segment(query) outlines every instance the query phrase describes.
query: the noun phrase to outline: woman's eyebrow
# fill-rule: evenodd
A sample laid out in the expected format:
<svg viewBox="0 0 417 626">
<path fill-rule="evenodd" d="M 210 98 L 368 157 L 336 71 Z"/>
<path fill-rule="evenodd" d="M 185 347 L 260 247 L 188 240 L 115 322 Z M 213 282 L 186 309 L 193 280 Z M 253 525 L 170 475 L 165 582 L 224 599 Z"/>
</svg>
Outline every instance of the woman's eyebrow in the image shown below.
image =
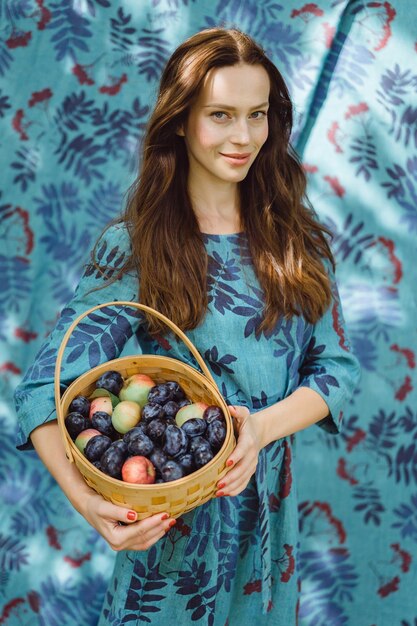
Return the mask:
<svg viewBox="0 0 417 626">
<path fill-rule="evenodd" d="M 236 110 L 236 107 L 218 103 L 209 103 L 211 104 L 204 105 L 203 109 L 204 108 L 218 108 L 230 110 Z M 258 105 L 253 105 L 255 106 L 249 108 L 254 109 L 255 109 L 264 107 L 269 105 L 269 102 L 265 102 Z"/>
</svg>

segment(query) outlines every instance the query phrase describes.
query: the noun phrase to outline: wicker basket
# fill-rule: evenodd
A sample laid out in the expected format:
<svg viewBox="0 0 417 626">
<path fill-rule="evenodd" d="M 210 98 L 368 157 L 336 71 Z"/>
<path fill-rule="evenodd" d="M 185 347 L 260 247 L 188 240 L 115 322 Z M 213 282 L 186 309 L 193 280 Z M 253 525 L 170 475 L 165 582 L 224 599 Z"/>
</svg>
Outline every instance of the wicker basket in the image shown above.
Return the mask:
<svg viewBox="0 0 417 626">
<path fill-rule="evenodd" d="M 136 510 L 139 520 L 160 512 L 166 512 L 175 517 L 193 509 L 211 499 L 217 490 L 216 484 L 228 470 L 224 464 L 235 446 L 235 440 L 232 421 L 228 408 L 200 354 L 184 333 L 166 317 L 152 308 L 137 303 L 124 301 L 113 301 L 91 308 L 78 317 L 67 330 L 58 352 L 55 370 L 55 398 L 58 422 L 67 457 L 70 462 L 74 462 L 87 484 L 109 501 Z M 189 399 L 194 402 L 200 401 L 210 405 L 214 404 L 220 406 L 225 414 L 227 429 L 225 440 L 220 450 L 208 464 L 191 474 L 175 481 L 162 484 L 139 485 L 126 483 L 108 476 L 100 471 L 84 457 L 71 439 L 65 426 L 65 418 L 71 401 L 78 395 L 90 396 L 95 388 L 95 381 L 107 370 L 117 370 L 124 378 L 136 373 L 148 374 L 158 384 L 169 380 L 179 382 Z M 143 355 L 123 357 L 108 361 L 90 370 L 72 382 L 61 398 L 60 389 L 60 376 L 63 354 L 73 330 L 83 318 L 98 309 L 114 305 L 133 307 L 144 311 L 162 320 L 185 344 L 198 363 L 203 373 L 185 363 L 169 357 L 153 355 Z"/>
</svg>

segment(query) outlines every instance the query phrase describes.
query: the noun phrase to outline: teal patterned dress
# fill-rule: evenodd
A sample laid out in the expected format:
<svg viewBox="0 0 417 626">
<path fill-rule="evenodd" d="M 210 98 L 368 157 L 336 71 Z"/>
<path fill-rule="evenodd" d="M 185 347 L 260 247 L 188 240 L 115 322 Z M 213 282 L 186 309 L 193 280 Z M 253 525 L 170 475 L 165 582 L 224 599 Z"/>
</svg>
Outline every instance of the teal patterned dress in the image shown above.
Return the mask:
<svg viewBox="0 0 417 626">
<path fill-rule="evenodd" d="M 294 435 L 271 443 L 260 452 L 257 469 L 247 488 L 239 496 L 217 498 L 181 517 L 167 535 L 146 552 L 118 552 L 114 573 L 106 593 L 99 626 L 147 623 L 157 626 L 180 624 L 244 626 L 255 623 L 288 626 L 296 623 L 299 585 L 297 573 L 298 517 L 294 463 L 295 439 Z M 307 386 L 319 393 L 329 406 L 331 414 L 318 425 L 335 434 L 340 428 L 343 410 L 358 383 L 359 371 L 357 360 L 350 351 L 336 286 L 333 280 L 333 302 L 317 325 L 308 324 L 302 317 L 279 320 L 272 332 L 256 333 L 263 309 L 263 295 L 253 269 L 245 235 L 241 233 L 233 235 L 204 235 L 209 262 L 208 277 L 209 309 L 202 324 L 187 334 L 206 361 L 228 404 L 243 405 L 255 412 L 279 401 L 301 386 Z M 108 267 L 104 276 L 88 265 L 72 300 L 64 309 L 58 322 L 15 394 L 19 425 L 18 445 L 22 450 L 30 445 L 29 434 L 37 426 L 55 418 L 53 382 L 55 359 L 65 330 L 75 317 L 94 305 L 115 300 L 138 301 L 138 279 L 133 272 L 114 282 L 108 281 L 129 253 L 130 243 L 126 228 L 120 224 L 108 229 L 98 247 L 98 258 Z M 64 387 L 82 373 L 104 361 L 138 352 L 167 355 L 197 366 L 186 347 L 169 332 L 155 339 L 147 335 L 141 314 L 129 307 L 106 307 L 87 317 L 75 330 L 67 347 L 63 363 L 62 379 Z"/>
</svg>

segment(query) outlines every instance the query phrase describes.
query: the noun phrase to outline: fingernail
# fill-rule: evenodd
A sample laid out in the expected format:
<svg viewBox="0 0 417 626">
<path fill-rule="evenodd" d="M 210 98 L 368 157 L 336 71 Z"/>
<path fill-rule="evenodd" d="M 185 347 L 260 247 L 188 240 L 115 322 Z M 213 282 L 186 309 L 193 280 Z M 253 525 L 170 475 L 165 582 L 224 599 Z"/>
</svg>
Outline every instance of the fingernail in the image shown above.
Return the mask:
<svg viewBox="0 0 417 626">
<path fill-rule="evenodd" d="M 127 514 L 127 519 L 131 520 L 129 521 L 133 521 L 135 520 L 137 515 L 135 511 L 129 511 Z"/>
<path fill-rule="evenodd" d="M 166 513 L 162 515 L 161 520 L 162 521 L 167 520 L 169 518 L 169 514 Z"/>
<path fill-rule="evenodd" d="M 219 489 L 223 489 L 225 487 L 225 483 L 224 482 L 220 482 L 220 484 L 219 482 L 217 486 L 218 488 Z"/>
<path fill-rule="evenodd" d="M 176 524 L 177 520 L 173 519 L 169 522 L 169 526 L 170 528 L 172 527 Z"/>
<path fill-rule="evenodd" d="M 226 466 L 229 467 L 231 467 L 234 463 L 235 462 L 231 459 L 230 459 L 226 462 Z"/>
<path fill-rule="evenodd" d="M 223 491 L 219 491 L 215 494 L 216 496 L 217 497 L 221 497 L 225 495 Z"/>
</svg>

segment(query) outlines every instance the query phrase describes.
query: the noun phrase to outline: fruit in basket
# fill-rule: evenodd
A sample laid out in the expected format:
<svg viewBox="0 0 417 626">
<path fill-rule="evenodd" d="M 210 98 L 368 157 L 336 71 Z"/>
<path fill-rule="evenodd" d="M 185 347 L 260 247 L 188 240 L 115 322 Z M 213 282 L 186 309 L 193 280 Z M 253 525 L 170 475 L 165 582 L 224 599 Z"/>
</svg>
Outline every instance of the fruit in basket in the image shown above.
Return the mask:
<svg viewBox="0 0 417 626">
<path fill-rule="evenodd" d="M 113 426 L 117 432 L 124 434 L 136 425 L 140 420 L 140 405 L 133 401 L 125 400 L 119 403 L 114 409 L 112 415 L 112 422 Z"/>
<path fill-rule="evenodd" d="M 207 422 L 203 419 L 197 418 L 190 418 L 183 424 L 181 428 L 185 431 L 188 437 L 204 436 L 207 426 Z"/>
<path fill-rule="evenodd" d="M 226 436 L 226 427 L 224 423 L 216 419 L 208 424 L 206 432 L 205 437 L 210 444 L 213 451 L 217 452 L 221 447 L 223 443 Z"/>
<path fill-rule="evenodd" d="M 68 413 L 65 419 L 65 424 L 69 434 L 74 441 L 78 435 L 84 430 L 88 429 L 90 425 L 90 421 L 88 417 L 85 416 L 78 412 L 73 411 L 73 412 Z"/>
<path fill-rule="evenodd" d="M 184 472 L 179 463 L 174 460 L 168 460 L 166 464 L 161 468 L 161 476 L 164 482 L 169 482 L 184 477 Z"/>
<path fill-rule="evenodd" d="M 164 404 L 162 408 L 165 416 L 166 418 L 170 418 L 174 419 L 180 407 L 178 403 L 177 402 L 173 400 L 169 400 L 168 402 Z"/>
<path fill-rule="evenodd" d="M 103 454 L 100 459 L 101 471 L 114 478 L 120 479 L 122 478 L 121 469 L 127 457 L 128 452 L 126 443 L 121 440 L 119 440 L 112 443 Z"/>
<path fill-rule="evenodd" d="M 186 399 L 186 395 L 184 391 L 177 381 L 168 381 L 164 383 L 170 392 L 171 398 L 172 400 L 179 401 Z"/>
<path fill-rule="evenodd" d="M 92 462 L 99 461 L 106 450 L 111 446 L 112 440 L 108 436 L 100 434 L 89 439 L 84 449 L 84 454 L 89 461 Z"/>
<path fill-rule="evenodd" d="M 156 418 L 163 418 L 165 415 L 163 407 L 157 404 L 146 403 L 143 408 L 141 414 L 141 421 L 148 422 Z"/>
<path fill-rule="evenodd" d="M 207 404 L 200 402 L 196 402 L 182 407 L 179 409 L 175 417 L 176 424 L 180 427 L 184 424 L 187 420 L 196 418 L 202 419 L 204 413 L 207 408 Z"/>
<path fill-rule="evenodd" d="M 154 466 L 150 460 L 143 456 L 130 456 L 124 463 L 121 470 L 122 475 L 122 479 L 126 482 L 140 484 L 151 484 L 155 482 L 156 474 Z"/>
<path fill-rule="evenodd" d="M 174 391 L 166 383 L 162 383 L 154 386 L 149 392 L 148 398 L 148 402 L 155 404 L 158 404 L 162 406 L 168 402 L 174 399 Z"/>
<path fill-rule="evenodd" d="M 80 433 L 75 440 L 75 444 L 82 454 L 83 453 L 86 445 L 91 438 L 102 434 L 96 429 L 88 428 Z"/>
<path fill-rule="evenodd" d="M 109 370 L 104 372 L 96 382 L 96 388 L 105 389 L 117 396 L 120 392 L 124 382 L 123 378 L 118 371 Z"/>
<path fill-rule="evenodd" d="M 120 401 L 132 401 L 138 403 L 142 408 L 148 400 L 148 395 L 151 389 L 155 386 L 155 382 L 148 376 L 144 374 L 133 374 L 125 380 L 119 394 Z"/>
<path fill-rule="evenodd" d="M 207 464 L 214 456 L 214 455 L 209 446 L 203 446 L 196 449 L 194 453 L 194 462 L 197 468 L 200 468 Z"/>
<path fill-rule="evenodd" d="M 186 434 L 182 429 L 175 425 L 167 425 L 164 435 L 164 442 L 162 450 L 170 457 L 175 457 L 183 454 L 187 451 L 188 445 L 188 438 Z"/>
<path fill-rule="evenodd" d="M 152 452 L 154 448 L 154 443 L 145 433 L 141 433 L 131 440 L 128 445 L 128 451 L 129 455 L 137 456 L 144 456 L 148 457 Z"/>
<path fill-rule="evenodd" d="M 112 403 L 110 398 L 106 397 L 97 397 L 92 400 L 90 405 L 89 416 L 91 420 L 93 414 L 97 412 L 104 412 L 110 415 L 113 413 L 113 408 Z"/>
<path fill-rule="evenodd" d="M 146 431 L 147 435 L 156 443 L 162 443 L 163 437 L 169 421 L 161 418 L 156 418 L 149 422 Z"/>
<path fill-rule="evenodd" d="M 203 416 L 205 420 L 209 423 L 210 423 L 215 420 L 217 420 L 225 423 L 225 420 L 223 412 L 221 408 L 216 405 L 209 405 L 204 412 Z"/>
<path fill-rule="evenodd" d="M 117 435 L 112 423 L 112 418 L 109 414 L 102 411 L 98 411 L 92 415 L 91 420 L 91 424 L 94 428 L 98 430 L 103 434 L 114 439 Z"/>
<path fill-rule="evenodd" d="M 89 417 L 90 403 L 89 399 L 84 396 L 80 395 L 75 397 L 72 401 L 69 406 L 69 412 L 76 412 L 86 417 Z"/>
<path fill-rule="evenodd" d="M 191 453 L 187 453 L 183 455 L 176 458 L 176 462 L 179 464 L 183 471 L 184 475 L 187 475 L 191 473 L 196 469 L 195 467 L 194 458 L 192 454 Z"/>
</svg>

